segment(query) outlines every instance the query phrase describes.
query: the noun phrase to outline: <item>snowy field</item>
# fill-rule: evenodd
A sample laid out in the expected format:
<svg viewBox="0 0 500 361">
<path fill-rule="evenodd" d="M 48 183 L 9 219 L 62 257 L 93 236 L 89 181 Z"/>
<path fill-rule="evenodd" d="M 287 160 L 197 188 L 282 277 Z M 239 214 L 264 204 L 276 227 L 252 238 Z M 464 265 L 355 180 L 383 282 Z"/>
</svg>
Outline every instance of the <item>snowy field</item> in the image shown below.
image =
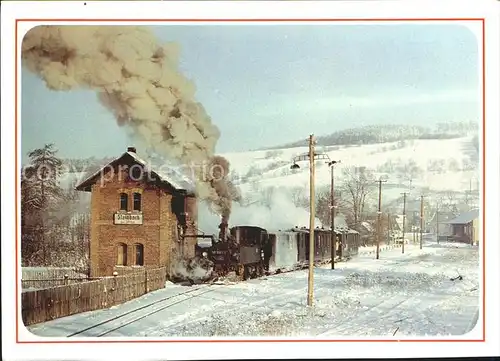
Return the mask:
<svg viewBox="0 0 500 361">
<path fill-rule="evenodd" d="M 478 248 L 466 245 L 426 243 L 422 250 L 412 244 L 406 247 L 405 254 L 401 254 L 401 248 L 385 248 L 378 261 L 367 250 L 357 258 L 345 263 L 337 264 L 335 270 L 331 270 L 329 265 L 315 269 L 315 308 L 306 308 L 307 270 L 282 274 L 235 284 L 185 287 L 168 283 L 166 288 L 110 309 L 95 311 L 67 317 L 32 326 L 30 331 L 39 336 L 65 337 L 78 332 L 74 337 L 90 336 L 197 337 L 224 336 L 312 336 L 320 337 L 379 336 L 394 336 L 461 335 L 470 331 L 475 323 L 479 303 Z M 451 280 L 460 274 L 464 279 Z"/>
<path fill-rule="evenodd" d="M 336 146 L 334 150 L 322 150 L 332 159 L 341 159 L 342 163 L 337 164 L 335 176 L 337 185 L 341 185 L 344 180 L 341 170 L 345 168 L 356 167 L 365 167 L 374 172 L 376 176 L 387 177 L 388 182 L 384 186 L 386 193 L 383 202 L 400 197 L 400 193 L 407 190 L 408 177 L 399 178 L 396 174 L 396 168 L 403 167 L 411 162 L 420 170 L 413 178 L 413 187 L 428 187 L 432 190 L 439 191 L 449 190 L 461 192 L 470 187 L 473 179 L 473 189 L 477 189 L 478 183 L 478 169 L 467 169 L 466 164 L 470 163 L 471 155 L 474 151 L 472 144 L 472 136 L 468 135 L 460 138 L 450 139 L 424 140 L 407 140 L 404 146 L 398 146 L 398 142 L 394 142 L 362 145 Z M 261 188 L 273 186 L 285 188 L 307 186 L 309 179 L 309 175 L 307 162 L 299 162 L 302 169 L 293 173 L 290 169 L 293 157 L 309 152 L 307 147 L 298 147 L 267 151 L 267 150 L 220 154 L 229 159 L 231 172 L 230 177 L 237 175 L 246 178 L 245 183 L 237 182 L 243 193 L 249 192 L 255 183 Z M 316 177 L 316 186 L 329 186 L 331 178 L 330 169 L 325 162 L 317 162 Z M 84 180 L 87 172 L 66 172 L 61 175 L 60 183 L 63 188 L 67 188 Z M 377 168 L 389 163 L 395 168 L 391 171 L 387 170 L 380 173 Z M 429 170 L 429 165 L 434 162 L 440 162 L 439 172 Z M 151 165 L 160 166 L 156 161 Z"/>
</svg>

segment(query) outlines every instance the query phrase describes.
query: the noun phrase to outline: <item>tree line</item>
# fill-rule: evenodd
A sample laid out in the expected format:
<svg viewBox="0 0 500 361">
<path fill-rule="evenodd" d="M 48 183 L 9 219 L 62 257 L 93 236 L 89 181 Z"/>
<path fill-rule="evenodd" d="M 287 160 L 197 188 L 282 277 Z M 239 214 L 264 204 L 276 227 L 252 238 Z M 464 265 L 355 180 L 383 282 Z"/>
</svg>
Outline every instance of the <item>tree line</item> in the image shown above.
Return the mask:
<svg viewBox="0 0 500 361">
<path fill-rule="evenodd" d="M 316 139 L 318 146 L 329 146 L 334 145 L 338 146 L 371 144 L 393 142 L 404 140 L 419 139 L 448 139 L 461 137 L 470 132 L 479 131 L 479 124 L 477 121 L 461 122 L 439 123 L 433 128 L 429 127 L 395 124 L 371 125 L 340 130 L 327 135 L 317 137 Z M 266 149 L 276 149 L 297 147 L 301 147 L 307 145 L 301 140 L 273 147 L 269 147 Z"/>
</svg>

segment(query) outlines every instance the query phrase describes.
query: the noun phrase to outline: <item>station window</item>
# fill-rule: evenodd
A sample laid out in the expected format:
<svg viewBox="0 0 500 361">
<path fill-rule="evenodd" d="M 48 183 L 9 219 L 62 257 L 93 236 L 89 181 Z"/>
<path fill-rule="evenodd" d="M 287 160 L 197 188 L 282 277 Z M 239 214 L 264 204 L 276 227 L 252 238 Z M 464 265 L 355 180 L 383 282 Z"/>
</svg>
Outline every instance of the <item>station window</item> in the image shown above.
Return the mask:
<svg viewBox="0 0 500 361">
<path fill-rule="evenodd" d="M 127 245 L 123 244 L 124 243 L 119 243 L 117 247 L 117 261 L 116 265 L 122 266 L 126 266 L 127 264 Z"/>
<path fill-rule="evenodd" d="M 142 244 L 135 244 L 135 265 L 139 266 L 143 266 L 144 264 L 144 248 Z"/>
<path fill-rule="evenodd" d="M 125 211 L 129 210 L 128 209 L 128 194 L 124 193 L 121 193 L 120 196 L 120 210 Z"/>
<path fill-rule="evenodd" d="M 136 211 L 141 211 L 141 202 L 142 202 L 141 198 L 142 198 L 140 193 L 134 193 L 133 196 L 133 210 Z"/>
</svg>

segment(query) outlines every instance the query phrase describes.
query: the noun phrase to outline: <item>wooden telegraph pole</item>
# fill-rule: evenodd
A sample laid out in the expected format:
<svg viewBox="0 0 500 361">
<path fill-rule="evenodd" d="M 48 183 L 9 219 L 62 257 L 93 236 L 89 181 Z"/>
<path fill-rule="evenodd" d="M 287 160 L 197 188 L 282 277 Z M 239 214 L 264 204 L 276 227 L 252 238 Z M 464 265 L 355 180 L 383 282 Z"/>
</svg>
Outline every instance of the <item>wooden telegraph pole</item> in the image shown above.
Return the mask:
<svg viewBox="0 0 500 361">
<path fill-rule="evenodd" d="M 309 140 L 310 182 L 310 208 L 309 251 L 309 264 L 308 287 L 308 295 L 307 302 L 308 306 L 313 306 L 313 287 L 314 283 L 313 279 L 314 275 L 315 244 L 314 231 L 315 209 L 315 192 L 314 188 L 315 184 L 315 164 L 314 137 L 311 133 Z"/>
<path fill-rule="evenodd" d="M 402 237 L 402 252 L 404 255 L 405 241 L 405 230 L 406 212 L 406 196 L 408 192 L 404 192 L 403 195 L 403 212 Z"/>
<path fill-rule="evenodd" d="M 336 243 L 335 220 L 335 207 L 334 184 L 334 168 L 332 163 L 331 168 L 331 209 L 330 213 L 331 219 L 331 269 L 335 269 L 336 247 Z"/>
<path fill-rule="evenodd" d="M 436 204 L 436 241 L 438 245 L 439 243 L 439 212 L 440 204 L 438 201 Z"/>
<path fill-rule="evenodd" d="M 341 162 L 339 161 L 331 161 L 326 163 L 330 166 L 331 170 L 331 193 L 330 191 L 331 199 L 330 209 L 331 225 L 331 269 L 335 269 L 336 247 L 336 243 L 335 220 L 335 214 L 336 216 L 335 208 L 335 204 L 334 181 L 334 165 Z"/>
<path fill-rule="evenodd" d="M 313 289 L 314 283 L 313 279 L 314 275 L 315 245 L 315 234 L 314 230 L 315 212 L 315 159 L 329 159 L 328 155 L 323 153 L 316 153 L 314 145 L 315 145 L 314 135 L 312 133 L 309 137 L 309 152 L 295 157 L 293 159 L 293 163 L 290 169 L 297 169 L 301 167 L 296 162 L 298 161 L 309 160 L 310 174 L 310 209 L 309 232 L 309 263 L 308 286 L 307 306 L 313 306 Z"/>
<path fill-rule="evenodd" d="M 389 213 L 387 217 L 388 222 L 387 231 L 387 241 L 389 245 L 391 242 L 391 232 L 392 230 L 391 217 Z"/>
<path fill-rule="evenodd" d="M 376 259 L 379 259 L 380 246 L 381 230 L 381 207 L 382 187 L 382 183 L 387 181 L 383 180 L 378 180 L 377 182 L 379 185 L 378 207 L 377 218 L 377 240 L 376 255 Z"/>
<path fill-rule="evenodd" d="M 424 197 L 425 196 L 421 195 L 420 213 L 420 249 L 422 249 L 422 245 L 423 243 L 422 239 L 423 231 L 423 226 L 424 216 L 423 211 L 424 213 L 423 201 Z"/>
</svg>

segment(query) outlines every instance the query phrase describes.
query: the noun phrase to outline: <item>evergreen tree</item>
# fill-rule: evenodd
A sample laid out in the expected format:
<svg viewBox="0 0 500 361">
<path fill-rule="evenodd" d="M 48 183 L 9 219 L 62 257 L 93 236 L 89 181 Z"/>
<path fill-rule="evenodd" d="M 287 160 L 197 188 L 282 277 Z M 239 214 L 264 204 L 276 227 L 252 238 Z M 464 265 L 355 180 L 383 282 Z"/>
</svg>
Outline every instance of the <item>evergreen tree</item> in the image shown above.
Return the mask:
<svg viewBox="0 0 500 361">
<path fill-rule="evenodd" d="M 42 148 L 36 149 L 28 153 L 30 164 L 22 170 L 21 181 L 21 203 L 22 249 L 24 252 L 22 256 L 24 263 L 47 263 L 47 237 L 50 233 L 53 219 L 52 214 L 56 210 L 58 203 L 62 196 L 62 192 L 59 186 L 58 179 L 61 172 L 63 163 L 57 156 L 57 150 L 55 150 L 53 144 L 47 144 Z"/>
</svg>

